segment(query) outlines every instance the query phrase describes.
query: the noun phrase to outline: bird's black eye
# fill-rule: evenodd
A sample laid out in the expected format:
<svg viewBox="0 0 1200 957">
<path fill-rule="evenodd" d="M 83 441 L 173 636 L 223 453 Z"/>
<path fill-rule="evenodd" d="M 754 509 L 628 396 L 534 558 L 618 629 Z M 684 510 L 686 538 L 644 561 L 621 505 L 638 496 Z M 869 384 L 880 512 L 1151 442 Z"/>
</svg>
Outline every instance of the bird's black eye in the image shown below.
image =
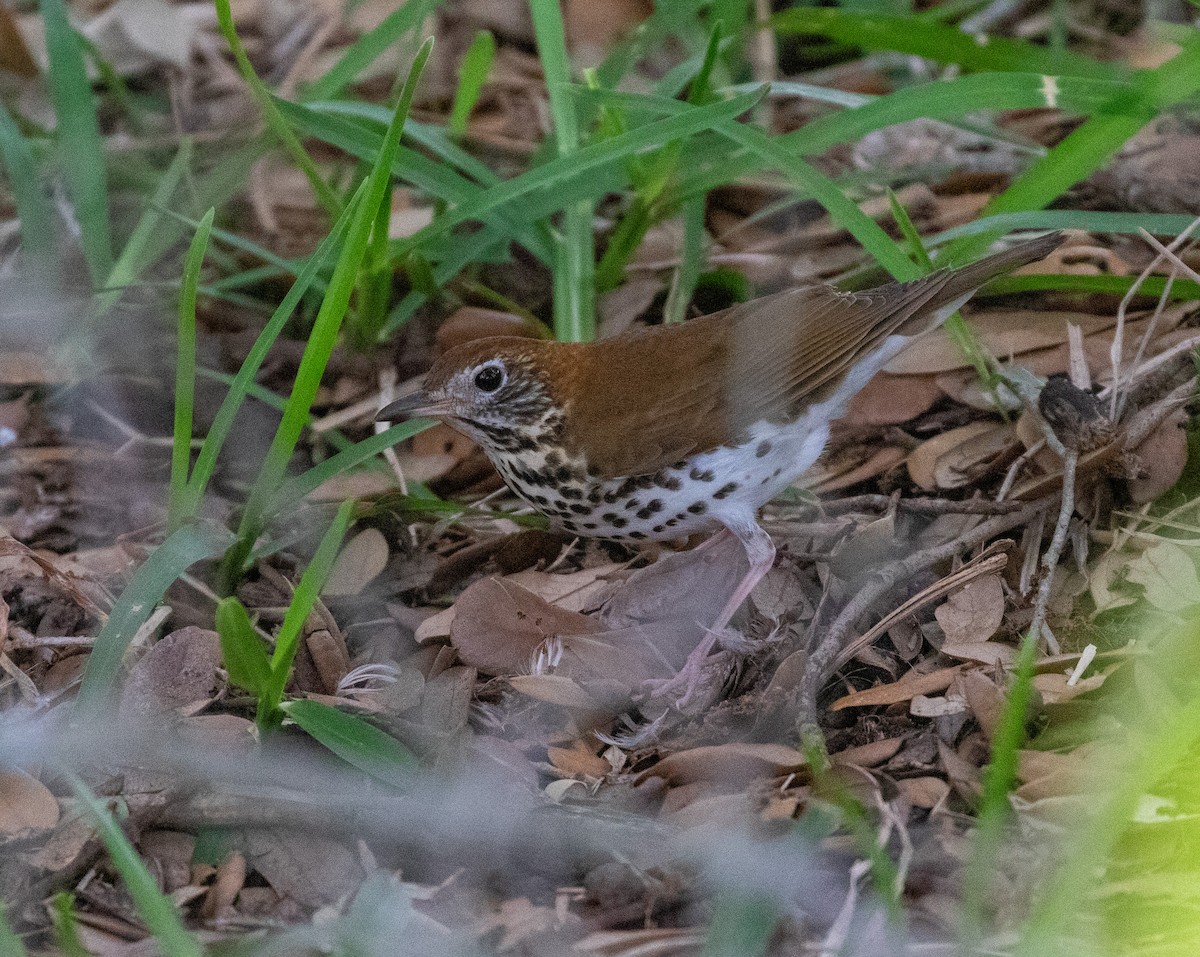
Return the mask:
<svg viewBox="0 0 1200 957">
<path fill-rule="evenodd" d="M 503 385 L 505 378 L 504 371 L 498 366 L 490 365 L 484 367 L 477 372 L 474 381 L 475 386 L 484 393 L 494 393 Z"/>
</svg>

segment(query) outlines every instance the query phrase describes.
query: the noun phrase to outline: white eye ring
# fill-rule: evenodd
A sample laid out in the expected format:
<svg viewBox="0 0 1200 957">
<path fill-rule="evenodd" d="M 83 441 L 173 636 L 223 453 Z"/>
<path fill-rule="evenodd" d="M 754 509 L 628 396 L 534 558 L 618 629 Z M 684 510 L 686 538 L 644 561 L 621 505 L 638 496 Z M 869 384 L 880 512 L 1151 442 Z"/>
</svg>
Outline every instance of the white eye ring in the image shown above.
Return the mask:
<svg viewBox="0 0 1200 957">
<path fill-rule="evenodd" d="M 507 380 L 507 372 L 502 362 L 496 360 L 487 363 L 478 368 L 473 378 L 473 383 L 478 390 L 486 394 L 493 394 L 503 387 Z"/>
</svg>

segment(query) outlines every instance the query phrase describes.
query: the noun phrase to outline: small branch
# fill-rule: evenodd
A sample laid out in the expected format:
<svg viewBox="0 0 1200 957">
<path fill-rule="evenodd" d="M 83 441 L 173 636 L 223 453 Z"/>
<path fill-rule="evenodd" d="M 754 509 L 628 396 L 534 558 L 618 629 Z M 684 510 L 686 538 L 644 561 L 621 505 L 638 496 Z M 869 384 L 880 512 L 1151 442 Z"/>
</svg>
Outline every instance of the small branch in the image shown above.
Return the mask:
<svg viewBox="0 0 1200 957">
<path fill-rule="evenodd" d="M 815 725 L 819 693 L 836 669 L 838 660 L 858 619 L 869 610 L 876 601 L 900 583 L 939 562 L 953 557 L 1023 524 L 1050 503 L 1048 497 L 987 521 L 950 542 L 924 549 L 885 566 L 870 580 L 862 585 L 852 599 L 843 608 L 811 653 L 797 691 L 798 717 L 801 732 L 808 725 Z M 813 634 L 817 633 L 820 625 L 820 614 L 813 622 Z"/>
<path fill-rule="evenodd" d="M 1058 654 L 1060 649 L 1056 640 L 1046 627 L 1046 615 L 1055 574 L 1067 537 L 1071 517 L 1074 511 L 1075 501 L 1076 470 L 1079 452 L 1075 449 L 1067 449 L 1063 461 L 1063 488 L 1058 519 L 1050 545 L 1043 557 L 1042 563 L 1045 573 L 1039 587 L 1034 607 L 1034 613 L 1029 632 L 1035 641 L 1045 637 L 1050 654 Z"/>
</svg>

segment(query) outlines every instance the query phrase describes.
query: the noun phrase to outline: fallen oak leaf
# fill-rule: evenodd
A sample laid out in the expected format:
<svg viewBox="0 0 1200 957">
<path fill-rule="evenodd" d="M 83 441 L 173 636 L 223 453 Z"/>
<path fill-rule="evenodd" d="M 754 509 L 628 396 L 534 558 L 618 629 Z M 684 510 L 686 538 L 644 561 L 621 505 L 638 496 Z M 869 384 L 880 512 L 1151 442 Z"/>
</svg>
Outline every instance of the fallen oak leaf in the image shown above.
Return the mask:
<svg viewBox="0 0 1200 957">
<path fill-rule="evenodd" d="M 964 666 L 956 665 L 928 673 L 914 676 L 911 671 L 896 682 L 877 686 L 843 696 L 830 705 L 830 710 L 835 711 L 851 707 L 864 707 L 894 704 L 909 701 L 919 695 L 927 695 L 948 689 Z"/>
<path fill-rule="evenodd" d="M 472 584 L 455 603 L 456 612 L 450 627 L 450 640 L 464 663 L 490 675 L 519 675 L 528 671 L 530 661 L 547 640 L 566 635 L 591 634 L 601 630 L 600 624 L 584 615 L 555 606 L 510 579 L 488 578 Z"/>
</svg>

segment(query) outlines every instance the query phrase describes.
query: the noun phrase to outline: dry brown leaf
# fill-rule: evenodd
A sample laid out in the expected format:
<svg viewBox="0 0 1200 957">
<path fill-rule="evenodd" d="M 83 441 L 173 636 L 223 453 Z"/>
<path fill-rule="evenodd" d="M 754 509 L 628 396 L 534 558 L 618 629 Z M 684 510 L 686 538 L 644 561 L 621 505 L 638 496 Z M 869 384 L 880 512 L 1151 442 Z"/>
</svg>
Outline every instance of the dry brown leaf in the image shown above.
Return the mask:
<svg viewBox="0 0 1200 957">
<path fill-rule="evenodd" d="M 979 642 L 969 641 L 960 643 L 946 642 L 938 649 L 942 654 L 957 659 L 989 665 L 1000 664 L 1008 667 L 1015 661 L 1016 651 L 1012 646 L 992 641 Z"/>
<path fill-rule="evenodd" d="M 1002 359 L 1028 352 L 1060 345 L 1067 341 L 1069 323 L 1078 324 L 1086 336 L 1110 328 L 1115 324 L 1115 316 L 1040 310 L 995 310 L 976 314 L 967 319 L 967 325 L 979 340 L 985 351 Z M 919 338 L 888 363 L 884 371 L 894 375 L 936 374 L 969 367 L 970 363 L 959 346 L 946 335 L 931 335 Z"/>
<path fill-rule="evenodd" d="M 558 636 L 596 633 L 600 628 L 599 623 L 580 613 L 557 607 L 511 579 L 487 578 L 472 584 L 455 603 L 456 613 L 451 625 L 450 639 L 464 663 L 491 675 L 517 675 L 528 671 L 530 660 L 546 640 Z"/>
<path fill-rule="evenodd" d="M 1127 580 L 1144 587 L 1146 600 L 1163 611 L 1178 612 L 1200 603 L 1200 580 L 1190 551 L 1166 539 L 1152 545 L 1130 562 L 1126 570 Z"/>
<path fill-rule="evenodd" d="M 359 594 L 385 569 L 389 555 L 388 543 L 382 532 L 375 528 L 366 528 L 345 544 L 338 555 L 322 590 L 322 594 L 338 596 Z"/>
<path fill-rule="evenodd" d="M 239 851 L 231 851 L 217 867 L 214 881 L 207 891 L 201 910 L 202 915 L 209 920 L 229 915 L 232 910 L 235 900 L 245 884 L 247 873 L 247 861 Z"/>
<path fill-rule="evenodd" d="M 999 722 L 1007 700 L 1002 689 L 980 670 L 971 670 L 963 673 L 958 680 L 958 686 L 986 736 L 990 740 Z"/>
<path fill-rule="evenodd" d="M 845 749 L 831 756 L 830 759 L 833 764 L 850 765 L 865 768 L 874 767 L 883 763 L 893 757 L 904 743 L 904 739 L 900 737 L 883 739 L 866 744 Z"/>
<path fill-rule="evenodd" d="M 1004 597 L 1002 581 L 998 575 L 987 575 L 970 582 L 936 609 L 934 613 L 946 639 L 951 644 L 967 642 L 985 642 L 998 630 L 1003 620 L 1004 610 Z"/>
<path fill-rule="evenodd" d="M 928 491 L 957 486 L 941 484 L 954 479 L 950 469 L 961 470 L 980 460 L 980 448 L 972 443 L 981 442 L 984 455 L 993 454 L 1007 442 L 1011 434 L 1010 428 L 1002 423 L 979 421 L 943 432 L 924 442 L 907 455 L 906 463 L 910 476 L 919 486 Z M 965 480 L 959 479 L 957 485 L 964 484 Z"/>
<path fill-rule="evenodd" d="M 53 356 L 43 352 L 2 351 L 0 355 L 0 385 L 15 388 L 35 386 L 52 386 L 65 384 L 71 380 L 71 368 L 65 363 L 56 362 Z"/>
<path fill-rule="evenodd" d="M 660 777 L 675 785 L 706 781 L 744 781 L 751 778 L 771 777 L 800 769 L 806 765 L 807 758 L 800 752 L 781 744 L 733 742 L 721 745 L 703 746 L 673 753 L 639 775 L 639 783 L 651 777 Z"/>
<path fill-rule="evenodd" d="M 925 695 L 945 690 L 950 687 L 955 677 L 961 670 L 963 666 L 957 665 L 924 674 L 909 673 L 896 682 L 867 689 L 844 696 L 831 704 L 829 709 L 835 711 L 850 707 L 861 707 L 887 705 L 908 701 L 917 695 Z"/>
<path fill-rule="evenodd" d="M 32 831 L 45 830 L 56 826 L 60 817 L 60 809 L 57 801 L 49 789 L 34 777 L 18 769 L 0 770 L 0 835 L 6 839 Z"/>
<path fill-rule="evenodd" d="M 937 744 L 939 758 L 946 771 L 950 783 L 963 799 L 973 803 L 982 792 L 982 774 L 978 767 L 962 758 L 956 751 L 939 738 Z"/>
<path fill-rule="evenodd" d="M 950 794 L 950 786 L 941 778 L 929 776 L 896 780 L 897 787 L 913 806 L 926 809 L 931 809 L 943 804 Z"/>
<path fill-rule="evenodd" d="M 289 898 L 305 907 L 318 908 L 346 899 L 357 890 L 366 874 L 358 856 L 343 844 L 329 839 L 310 830 L 294 831 L 276 830 L 251 830 L 245 832 L 246 858 L 280 896 Z"/>
<path fill-rule="evenodd" d="M 907 451 L 897 446 L 887 446 L 883 448 L 874 446 L 855 449 L 851 455 L 849 451 L 838 454 L 806 477 L 805 484 L 813 493 L 825 495 L 859 484 L 877 476 L 904 461 Z"/>
<path fill-rule="evenodd" d="M 573 679 L 565 675 L 549 674 L 517 675 L 509 678 L 509 684 L 517 691 L 528 696 L 547 703 L 563 707 L 587 710 L 594 710 L 600 708 L 600 703 L 586 691 Z"/>
<path fill-rule="evenodd" d="M 464 305 L 458 309 L 439 326 L 435 336 L 435 342 L 438 352 L 443 353 L 457 346 L 480 339 L 498 336 L 515 336 L 531 338 L 538 338 L 541 331 L 526 318 L 507 312 Z"/>
<path fill-rule="evenodd" d="M 1073 684 L 1069 684 L 1069 675 L 1058 673 L 1041 674 L 1033 676 L 1033 685 L 1046 705 L 1062 703 L 1101 687 L 1111 669 L 1080 679 Z"/>
<path fill-rule="evenodd" d="M 909 712 L 913 717 L 928 718 L 936 718 L 965 713 L 967 709 L 966 701 L 960 697 L 950 695 L 934 697 L 922 695 L 915 695 L 910 702 Z"/>
<path fill-rule="evenodd" d="M 1189 417 L 1183 410 L 1179 410 L 1164 421 L 1134 451 L 1142 474 L 1130 480 L 1128 486 L 1130 498 L 1136 504 L 1143 504 L 1157 499 L 1175 485 L 1183 473 L 1188 457 L 1186 425 Z"/>
<path fill-rule="evenodd" d="M 551 746 L 547 748 L 547 755 L 550 762 L 556 769 L 572 776 L 586 776 L 594 778 L 603 778 L 613 769 L 608 761 L 583 747 L 563 748 Z"/>
<path fill-rule="evenodd" d="M 875 426 L 894 425 L 909 421 L 926 411 L 941 398 L 941 392 L 935 379 L 930 376 L 897 376 L 879 372 L 851 401 L 847 411 L 840 421 L 850 425 Z"/>
<path fill-rule="evenodd" d="M 152 720 L 213 697 L 222 684 L 217 672 L 223 661 L 218 634 L 192 625 L 170 633 L 153 645 L 133 666 L 122 690 L 119 712 L 126 718 Z"/>
<path fill-rule="evenodd" d="M 1088 779 L 1089 764 L 1079 752 L 1065 753 L 1023 750 L 1018 753 L 1018 766 L 1017 777 L 1021 784 L 1014 793 L 1023 800 L 1034 801 L 1052 797 L 1060 797 L 1078 793 Z"/>
</svg>

